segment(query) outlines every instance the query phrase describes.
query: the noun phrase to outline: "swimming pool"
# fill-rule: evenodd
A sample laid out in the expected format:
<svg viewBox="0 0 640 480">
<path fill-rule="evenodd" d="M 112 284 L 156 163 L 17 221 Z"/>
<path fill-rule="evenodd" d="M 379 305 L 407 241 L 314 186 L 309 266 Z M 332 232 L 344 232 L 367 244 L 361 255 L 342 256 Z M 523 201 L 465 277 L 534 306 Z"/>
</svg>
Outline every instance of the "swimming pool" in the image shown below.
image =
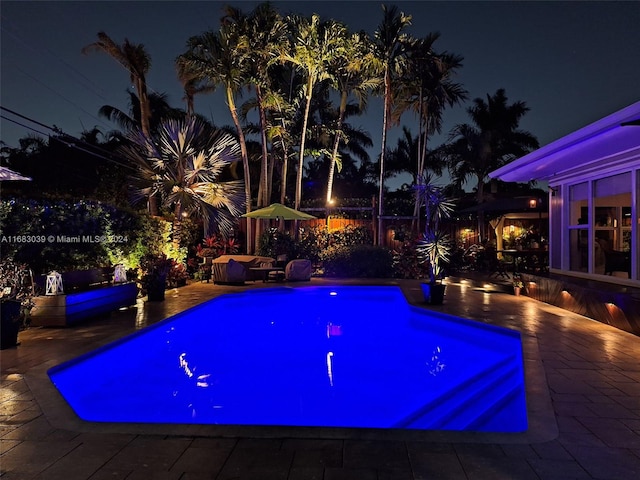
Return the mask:
<svg viewBox="0 0 640 480">
<path fill-rule="evenodd" d="M 518 332 L 430 312 L 408 305 L 399 287 L 340 287 L 271 288 L 223 295 L 84 356 L 58 366 L 48 372 L 53 383 L 81 420 L 100 422 L 384 428 L 519 432 L 527 430 L 521 339 Z"/>
</svg>

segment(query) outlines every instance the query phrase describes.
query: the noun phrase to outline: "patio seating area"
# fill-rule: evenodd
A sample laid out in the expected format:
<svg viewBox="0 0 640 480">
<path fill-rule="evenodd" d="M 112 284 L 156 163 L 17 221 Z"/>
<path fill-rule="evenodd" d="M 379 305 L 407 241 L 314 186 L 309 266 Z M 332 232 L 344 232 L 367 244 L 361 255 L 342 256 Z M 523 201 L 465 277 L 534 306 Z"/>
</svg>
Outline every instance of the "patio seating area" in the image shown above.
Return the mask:
<svg viewBox="0 0 640 480">
<path fill-rule="evenodd" d="M 524 296 L 516 297 L 507 290 L 508 285 L 485 278 L 450 280 L 444 305 L 432 308 L 424 304 L 418 280 L 339 280 L 312 278 L 310 282 L 291 284 L 290 288 L 337 284 L 387 284 L 400 286 L 410 304 L 520 331 L 522 335 L 530 429 L 525 433 L 507 434 L 463 432 L 263 427 L 246 427 L 234 435 L 222 435 L 187 426 L 98 424 L 79 421 L 56 393 L 45 374 L 48 369 L 221 294 L 274 286 L 260 281 L 238 286 L 198 282 L 167 292 L 165 302 L 138 302 L 135 308 L 114 312 L 67 329 L 33 328 L 19 333 L 19 347 L 0 351 L 2 394 L 0 398 L 1 441 L 0 474 L 1 479 L 93 479 L 116 478 L 139 479 L 327 479 L 544 479 L 639 479 L 640 473 L 640 337 Z"/>
</svg>

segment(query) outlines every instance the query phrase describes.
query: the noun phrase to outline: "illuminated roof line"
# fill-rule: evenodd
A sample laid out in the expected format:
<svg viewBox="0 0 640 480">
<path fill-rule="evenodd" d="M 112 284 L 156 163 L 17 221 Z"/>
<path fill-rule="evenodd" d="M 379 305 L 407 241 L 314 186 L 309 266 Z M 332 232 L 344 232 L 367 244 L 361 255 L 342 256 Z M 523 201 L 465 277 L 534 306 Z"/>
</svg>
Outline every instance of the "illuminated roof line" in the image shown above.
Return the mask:
<svg viewBox="0 0 640 480">
<path fill-rule="evenodd" d="M 614 113 L 546 145 L 490 173 L 490 177 L 508 181 L 523 181 L 547 179 L 555 175 L 576 167 L 575 162 L 571 165 L 561 161 L 560 155 L 581 144 L 589 142 L 602 148 L 611 144 L 611 151 L 589 159 L 585 165 L 633 148 L 628 146 L 617 149 L 617 142 L 611 142 L 608 134 L 615 135 L 632 143 L 636 140 L 631 137 L 636 137 L 638 146 L 640 143 L 640 131 L 637 136 L 632 134 L 634 126 L 633 122 L 637 120 L 640 115 L 640 101 Z"/>
</svg>

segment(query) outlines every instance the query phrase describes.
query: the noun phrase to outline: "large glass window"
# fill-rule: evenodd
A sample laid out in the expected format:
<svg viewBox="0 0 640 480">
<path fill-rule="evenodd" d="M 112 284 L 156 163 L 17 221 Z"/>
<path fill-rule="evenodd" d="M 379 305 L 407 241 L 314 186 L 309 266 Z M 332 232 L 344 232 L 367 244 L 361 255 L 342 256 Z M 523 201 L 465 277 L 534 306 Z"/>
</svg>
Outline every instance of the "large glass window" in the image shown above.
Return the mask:
<svg viewBox="0 0 640 480">
<path fill-rule="evenodd" d="M 631 172 L 628 172 L 594 181 L 594 215 L 593 220 L 595 241 L 593 247 L 594 264 L 593 273 L 611 275 L 630 278 L 631 270 L 631 186 Z"/>
</svg>

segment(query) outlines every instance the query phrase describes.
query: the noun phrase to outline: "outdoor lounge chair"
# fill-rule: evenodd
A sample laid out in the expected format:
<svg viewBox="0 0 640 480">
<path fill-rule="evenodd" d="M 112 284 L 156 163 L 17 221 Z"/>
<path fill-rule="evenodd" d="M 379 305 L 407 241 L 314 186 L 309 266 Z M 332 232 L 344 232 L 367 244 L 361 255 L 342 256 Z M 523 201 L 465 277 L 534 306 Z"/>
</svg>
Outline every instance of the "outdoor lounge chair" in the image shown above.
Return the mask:
<svg viewBox="0 0 640 480">
<path fill-rule="evenodd" d="M 256 280 L 252 275 L 251 267 L 259 267 L 264 263 L 274 263 L 275 258 L 250 255 L 223 255 L 213 260 L 212 265 L 212 275 L 214 283 L 219 284 L 231 283 L 236 284 L 241 284 L 248 280 Z"/>
<path fill-rule="evenodd" d="M 312 269 L 312 265 L 310 260 L 306 259 L 297 259 L 289 262 L 288 263 L 285 268 L 285 279 L 288 281 L 310 281 L 311 277 Z"/>
</svg>

